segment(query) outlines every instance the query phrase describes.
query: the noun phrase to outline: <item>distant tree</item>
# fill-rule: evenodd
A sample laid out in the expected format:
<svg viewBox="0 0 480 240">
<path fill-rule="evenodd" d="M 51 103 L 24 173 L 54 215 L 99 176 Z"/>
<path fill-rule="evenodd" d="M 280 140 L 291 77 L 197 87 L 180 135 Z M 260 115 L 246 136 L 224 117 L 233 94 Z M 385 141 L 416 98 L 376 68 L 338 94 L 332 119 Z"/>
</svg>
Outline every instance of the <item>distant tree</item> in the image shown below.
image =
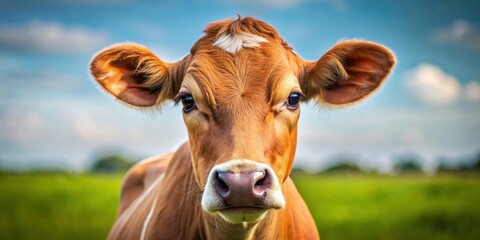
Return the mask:
<svg viewBox="0 0 480 240">
<path fill-rule="evenodd" d="M 329 173 L 338 173 L 343 172 L 341 173 L 348 172 L 361 172 L 361 170 L 356 163 L 348 161 L 340 161 L 342 162 L 338 162 L 327 168 L 322 172 Z"/>
<path fill-rule="evenodd" d="M 418 161 L 412 159 L 408 159 L 406 160 L 402 160 L 396 163 L 394 167 L 394 168 L 396 172 L 405 173 L 412 173 L 416 172 L 417 173 L 422 172 L 422 169 Z"/>
<path fill-rule="evenodd" d="M 456 170 L 456 168 L 442 161 L 441 161 L 438 166 L 437 168 L 437 172 L 447 172 L 451 171 Z"/>
<path fill-rule="evenodd" d="M 475 162 L 472 168 L 475 170 L 480 170 L 480 153 L 478 153 L 476 157 Z"/>
<path fill-rule="evenodd" d="M 471 171 L 479 171 L 480 169 L 480 153 L 477 154 L 477 155 L 471 158 L 462 159 L 461 161 L 450 161 L 450 163 L 444 159 L 441 159 L 437 169 L 438 172 L 458 172 L 463 173 Z"/>
<path fill-rule="evenodd" d="M 292 176 L 297 175 L 303 175 L 307 173 L 303 170 L 305 169 L 299 168 L 294 166 L 291 171 L 290 175 Z"/>
<path fill-rule="evenodd" d="M 126 158 L 119 155 L 108 155 L 106 156 L 101 157 L 97 160 L 96 160 L 92 166 L 91 170 L 94 172 L 110 173 L 119 172 L 124 172 L 128 170 L 134 163 L 134 162 Z"/>
<path fill-rule="evenodd" d="M 443 162 L 440 162 L 440 163 L 437 169 L 437 172 L 447 172 L 464 171 L 468 171 L 474 169 L 475 169 L 475 165 L 470 164 L 466 163 L 462 163 L 454 165 Z"/>
</svg>

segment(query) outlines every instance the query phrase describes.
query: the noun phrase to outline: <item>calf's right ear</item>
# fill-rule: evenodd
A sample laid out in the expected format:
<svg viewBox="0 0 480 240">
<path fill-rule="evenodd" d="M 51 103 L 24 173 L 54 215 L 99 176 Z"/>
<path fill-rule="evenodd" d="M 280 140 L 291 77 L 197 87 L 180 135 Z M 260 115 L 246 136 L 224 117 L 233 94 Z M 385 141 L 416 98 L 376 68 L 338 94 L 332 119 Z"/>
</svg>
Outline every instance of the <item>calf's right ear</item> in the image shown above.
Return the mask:
<svg viewBox="0 0 480 240">
<path fill-rule="evenodd" d="M 168 99 L 173 99 L 183 79 L 182 74 L 178 74 L 176 67 L 180 62 L 173 64 L 166 63 L 162 61 L 146 48 L 140 45 L 132 43 L 125 43 L 111 46 L 103 50 L 96 54 L 90 64 L 90 72 L 98 84 L 105 90 L 119 100 L 131 106 L 140 107 L 149 107 L 156 106 Z"/>
<path fill-rule="evenodd" d="M 314 99 L 321 105 L 334 106 L 347 106 L 356 103 L 369 96 L 382 85 L 391 71 L 396 61 L 393 52 L 381 45 L 371 42 L 356 40 L 346 40 L 338 43 L 326 53 L 317 62 L 306 62 L 304 66 L 306 70 L 306 73 L 301 81 L 302 88 L 307 100 Z"/>
</svg>

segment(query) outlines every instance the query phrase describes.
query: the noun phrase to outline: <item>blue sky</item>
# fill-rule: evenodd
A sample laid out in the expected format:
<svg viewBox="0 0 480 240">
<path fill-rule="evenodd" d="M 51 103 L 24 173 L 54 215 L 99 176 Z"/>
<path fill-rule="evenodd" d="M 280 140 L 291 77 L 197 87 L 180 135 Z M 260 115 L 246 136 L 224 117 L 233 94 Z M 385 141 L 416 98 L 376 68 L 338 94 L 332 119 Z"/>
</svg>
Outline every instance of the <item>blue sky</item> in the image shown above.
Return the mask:
<svg viewBox="0 0 480 240">
<path fill-rule="evenodd" d="M 96 87 L 88 74 L 88 63 L 95 52 L 113 43 L 131 41 L 145 45 L 166 61 L 176 61 L 185 56 L 208 22 L 235 17 L 235 13 L 254 16 L 273 25 L 298 54 L 308 60 L 316 60 L 340 39 L 358 38 L 382 43 L 397 54 L 398 63 L 393 73 L 380 92 L 355 107 L 337 110 L 326 110 L 311 104 L 302 106 L 297 154 L 297 165 L 313 169 L 325 167 L 340 156 L 355 156 L 362 166 L 388 171 L 399 156 L 412 153 L 420 156 L 426 169 L 434 169 L 440 157 L 453 162 L 475 156 L 480 150 L 480 14 L 480 2 L 475 0 L 455 1 L 431 1 L 273 0 L 216 0 L 164 1 L 116 0 L 25 0 L 5 1 L 0 2 L 0 166 L 18 169 L 37 167 L 48 167 L 82 169 L 97 155 L 107 149 L 114 149 L 133 156 L 145 156 L 172 150 L 187 139 L 180 108 L 166 105 L 161 112 L 139 112 L 120 105 Z"/>
</svg>

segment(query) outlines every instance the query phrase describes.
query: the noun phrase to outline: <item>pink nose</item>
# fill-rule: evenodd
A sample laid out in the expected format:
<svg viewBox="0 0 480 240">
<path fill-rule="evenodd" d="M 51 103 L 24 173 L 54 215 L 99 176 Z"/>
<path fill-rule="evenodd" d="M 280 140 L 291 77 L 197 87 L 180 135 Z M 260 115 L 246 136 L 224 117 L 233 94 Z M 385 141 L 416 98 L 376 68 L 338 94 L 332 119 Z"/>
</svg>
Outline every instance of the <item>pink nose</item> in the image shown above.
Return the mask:
<svg viewBox="0 0 480 240">
<path fill-rule="evenodd" d="M 230 207 L 254 207 L 262 203 L 266 196 L 266 191 L 271 185 L 271 178 L 266 170 L 258 171 L 239 173 L 225 172 L 217 172 L 214 185 L 217 192 L 223 199 L 226 205 Z"/>
</svg>

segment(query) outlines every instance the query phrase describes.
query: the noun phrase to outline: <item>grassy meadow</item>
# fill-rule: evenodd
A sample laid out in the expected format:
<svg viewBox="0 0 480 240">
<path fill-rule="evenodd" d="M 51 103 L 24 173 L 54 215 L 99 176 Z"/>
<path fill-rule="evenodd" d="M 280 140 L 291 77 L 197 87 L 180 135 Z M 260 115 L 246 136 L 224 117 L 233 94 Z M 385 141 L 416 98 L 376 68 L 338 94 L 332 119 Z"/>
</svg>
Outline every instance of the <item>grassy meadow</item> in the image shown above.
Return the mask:
<svg viewBox="0 0 480 240">
<path fill-rule="evenodd" d="M 400 176 L 354 175 L 344 174 L 312 175 L 294 174 L 295 182 L 315 218 L 322 239 L 437 239 L 480 239 L 480 176 L 476 175 L 465 176 L 445 175 L 430 177 L 419 175 Z M 113 221 L 118 203 L 119 191 L 122 175 L 92 175 L 86 174 L 74 175 L 58 174 L 0 174 L 0 239 L 104 239 Z"/>
<path fill-rule="evenodd" d="M 480 177 L 466 177 L 444 176 L 427 177 L 422 175 L 391 177 L 384 176 L 346 175 L 322 176 L 303 176 L 296 177 L 296 184 L 314 217 L 322 239 L 380 239 L 384 240 L 395 239 L 433 239 L 437 240 L 458 239 L 480 239 Z"/>
</svg>

